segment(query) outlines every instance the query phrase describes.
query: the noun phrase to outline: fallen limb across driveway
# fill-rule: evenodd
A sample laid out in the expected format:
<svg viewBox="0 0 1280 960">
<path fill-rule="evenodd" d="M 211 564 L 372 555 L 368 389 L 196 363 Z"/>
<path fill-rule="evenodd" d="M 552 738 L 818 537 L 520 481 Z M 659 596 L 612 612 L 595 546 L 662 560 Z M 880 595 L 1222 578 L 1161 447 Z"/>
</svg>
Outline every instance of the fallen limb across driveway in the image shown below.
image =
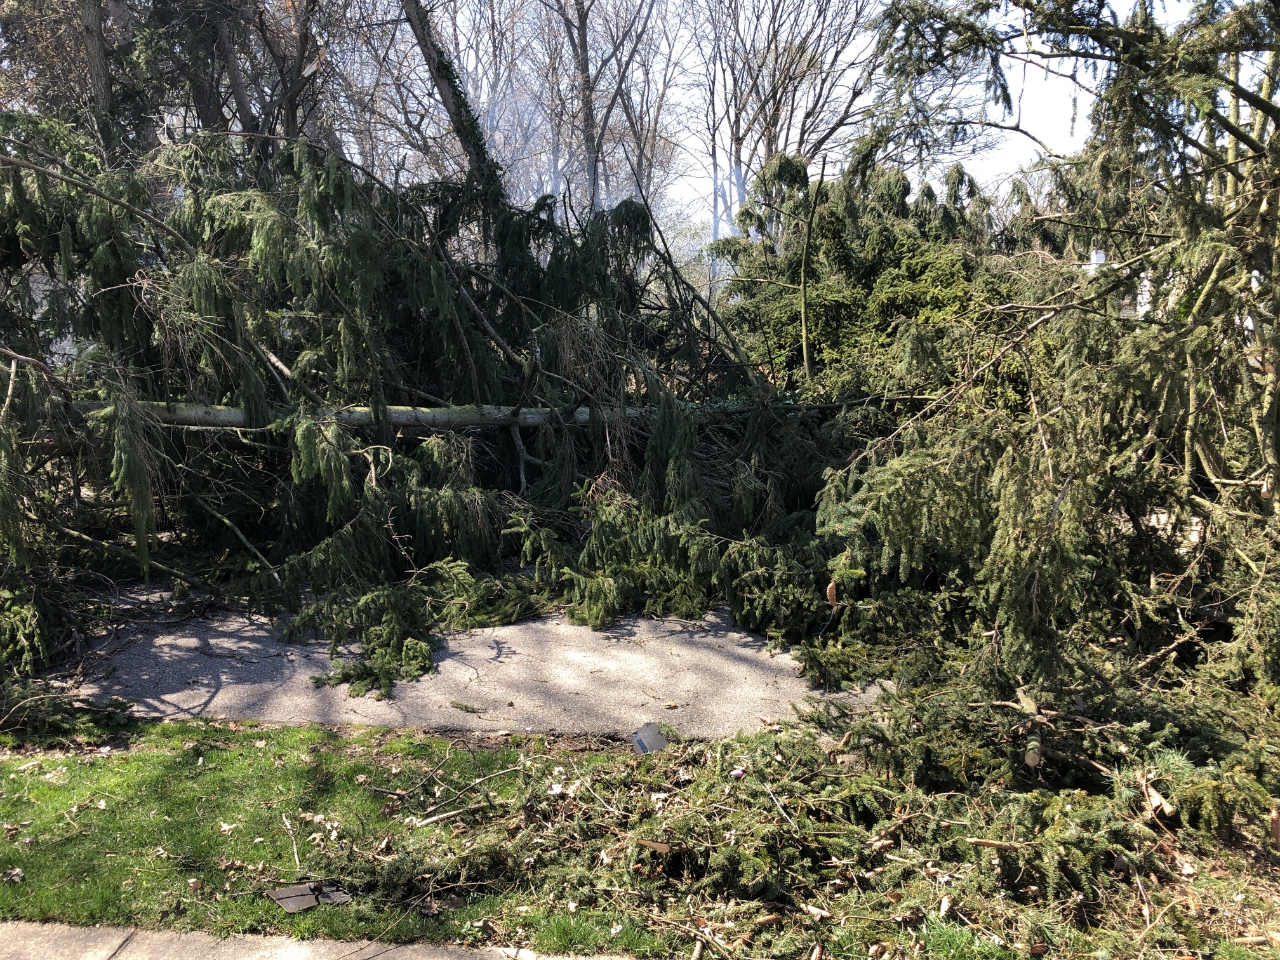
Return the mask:
<svg viewBox="0 0 1280 960">
<path fill-rule="evenodd" d="M 522 427 L 540 427 L 552 422 L 557 412 L 548 408 L 484 405 L 478 406 L 418 407 L 386 406 L 386 422 L 393 427 L 419 427 L 444 430 L 515 425 Z M 256 426 L 243 407 L 183 403 L 143 402 L 136 403 L 149 417 L 167 425 L 234 429 Z M 316 410 L 318 420 L 332 418 L 344 424 L 355 427 L 371 426 L 376 421 L 373 407 L 341 407 Z M 579 425 L 590 423 L 591 410 L 581 406 L 565 417 L 566 421 Z M 626 408 L 610 411 L 610 415 L 636 417 L 645 412 L 643 408 Z M 103 404 L 82 403 L 75 406 L 84 414 L 105 408 Z M 280 418 L 292 413 L 292 407 L 272 407 L 272 416 Z"/>
<path fill-rule="evenodd" d="M 440 430 L 513 426 L 535 428 L 553 423 L 558 415 L 567 424 L 583 426 L 591 422 L 593 409 L 583 406 L 564 413 L 545 407 L 479 405 L 436 407 L 389 406 L 385 408 L 386 422 L 393 427 L 416 427 Z M 147 416 L 163 424 L 186 427 L 241 429 L 257 426 L 243 407 L 178 402 L 140 401 L 135 404 Z M 367 407 L 315 408 L 315 419 L 332 419 L 351 427 L 369 427 L 375 423 L 375 408 Z M 693 410 L 702 415 L 740 415 L 755 409 L 755 404 L 717 404 L 698 404 Z M 652 417 L 657 415 L 658 407 L 615 407 L 602 409 L 599 414 L 604 419 Z M 797 404 L 773 404 L 781 414 L 806 410 L 839 408 L 840 404 L 805 405 Z M 82 414 L 106 409 L 107 404 L 83 402 L 74 405 Z M 273 405 L 270 415 L 275 419 L 285 418 L 297 408 Z"/>
</svg>

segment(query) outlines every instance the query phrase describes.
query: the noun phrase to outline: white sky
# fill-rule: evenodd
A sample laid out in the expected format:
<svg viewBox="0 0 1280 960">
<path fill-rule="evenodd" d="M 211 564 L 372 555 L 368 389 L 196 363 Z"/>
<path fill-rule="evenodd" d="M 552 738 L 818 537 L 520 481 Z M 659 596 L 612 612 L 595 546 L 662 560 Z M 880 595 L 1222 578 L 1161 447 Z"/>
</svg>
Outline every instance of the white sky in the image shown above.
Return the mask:
<svg viewBox="0 0 1280 960">
<path fill-rule="evenodd" d="M 1070 155 L 1082 149 L 1089 127 L 1089 113 L 1093 98 L 1079 86 L 1064 78 L 1048 75 L 1032 66 L 1008 63 L 1006 67 L 1015 103 L 1015 115 L 1004 122 L 1015 122 L 1020 114 L 1022 127 L 1044 142 L 1055 153 Z M 997 147 L 964 163 L 966 169 L 988 189 L 1002 185 L 1022 167 L 1029 164 L 1040 155 L 1040 148 L 1030 139 L 1015 133 L 1004 136 Z M 1192 0 L 1156 0 L 1155 18 L 1168 27 L 1187 17 L 1192 7 Z M 1078 97 L 1074 127 L 1072 131 L 1072 96 Z M 1068 61 L 1059 61 L 1058 67 L 1063 67 Z"/>
<path fill-rule="evenodd" d="M 1093 100 L 1087 90 L 1065 78 L 1047 74 L 1033 65 L 1007 61 L 1006 70 L 1014 103 L 1014 113 L 1009 117 L 991 116 L 994 121 L 1011 125 L 1017 124 L 1043 142 L 1047 148 L 1060 155 L 1070 155 L 1082 150 L 1089 130 L 1089 113 Z M 1018 133 L 1011 132 L 997 135 L 992 146 L 980 153 L 961 160 L 966 170 L 978 180 L 988 194 L 998 195 L 1004 192 L 1010 179 L 1042 155 L 1042 148 L 1031 139 Z M 672 187 L 669 197 L 682 216 L 687 230 L 696 235 L 711 220 L 706 177 L 691 170 Z M 1193 0 L 1156 0 L 1156 17 L 1167 26 L 1186 18 Z M 933 171 L 929 178 L 936 181 L 942 171 Z"/>
<path fill-rule="evenodd" d="M 1066 79 L 1044 73 L 1029 65 L 1024 71 L 1021 64 L 1013 64 L 1008 74 L 1015 106 L 1014 115 L 1008 118 L 992 118 L 1002 123 L 1017 124 L 1040 140 L 1055 153 L 1069 155 L 1082 150 L 1089 128 L 1088 114 L 1093 99 L 1077 85 Z M 1010 177 L 1042 155 L 1042 150 L 1033 140 L 1018 133 L 1002 133 L 995 147 L 964 161 L 964 167 L 990 192 L 999 192 Z M 1072 122 L 1073 96 L 1077 98 L 1074 128 Z"/>
</svg>

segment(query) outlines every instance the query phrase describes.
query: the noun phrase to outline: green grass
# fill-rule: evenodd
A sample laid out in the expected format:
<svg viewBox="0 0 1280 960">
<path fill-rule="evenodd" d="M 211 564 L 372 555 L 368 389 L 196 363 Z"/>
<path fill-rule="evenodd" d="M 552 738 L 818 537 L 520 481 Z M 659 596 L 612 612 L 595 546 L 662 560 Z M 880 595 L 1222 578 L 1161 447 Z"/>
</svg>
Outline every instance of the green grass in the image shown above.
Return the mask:
<svg viewBox="0 0 1280 960">
<path fill-rule="evenodd" d="M 566 749 L 533 736 L 466 741 L 372 728 L 258 727 L 250 723 L 132 723 L 102 740 L 6 751 L 0 758 L 0 871 L 22 870 L 22 882 L 0 882 L 0 918 L 313 937 L 526 946 L 548 953 L 624 953 L 639 957 L 686 957 L 699 937 L 711 958 L 809 958 L 819 942 L 828 956 L 1000 960 L 1037 956 L 1107 960 L 1138 956 L 1222 958 L 1276 957 L 1270 946 L 1230 941 L 1280 926 L 1276 876 L 1268 865 L 1187 835 L 1177 855 L 1199 866 L 1190 881 L 1149 858 L 1144 886 L 1100 873 L 1093 924 L 1063 921 L 1079 895 L 1065 885 L 1053 900 L 1032 896 L 1031 879 L 1043 884 L 1037 853 L 1003 855 L 1009 882 L 997 884 L 990 852 L 967 844 L 984 812 L 970 797 L 917 795 L 839 760 L 803 725 L 712 743 L 680 743 L 642 758 L 616 748 Z M 336 881 L 354 895 L 352 902 L 288 915 L 264 894 L 304 879 Z M 1137 911 L 1148 902 L 1154 919 L 1149 925 Z M 1212 858 L 1233 855 L 1229 871 Z M 464 816 L 422 822 L 461 809 Z M 1077 842 L 1060 831 L 1053 844 Z"/>
<path fill-rule="evenodd" d="M 540 741 L 481 750 L 457 749 L 444 739 L 368 729 L 337 731 L 314 726 L 273 729 L 196 722 L 133 726 L 127 750 L 86 748 L 9 753 L 0 760 L 0 811 L 8 841 L 0 845 L 0 869 L 21 868 L 24 881 L 0 883 L 0 917 L 209 931 L 219 934 L 251 932 L 345 939 L 379 936 L 388 941 L 483 942 L 495 937 L 560 950 L 606 947 L 659 955 L 662 940 L 627 926 L 616 934 L 609 932 L 622 918 L 603 910 L 570 914 L 545 903 L 532 910 L 519 896 L 452 896 L 424 909 L 359 893 L 349 905 L 316 907 L 290 916 L 264 895 L 269 889 L 333 875 L 336 867 L 374 854 L 383 837 L 397 840 L 409 830 L 403 815 L 369 787 L 408 789 L 438 768 L 440 781 L 463 784 L 519 764 L 522 749 L 541 751 Z M 456 828 L 447 822 L 413 830 L 420 839 L 448 841 Z M 492 780 L 491 797 L 501 803 L 513 788 Z"/>
</svg>

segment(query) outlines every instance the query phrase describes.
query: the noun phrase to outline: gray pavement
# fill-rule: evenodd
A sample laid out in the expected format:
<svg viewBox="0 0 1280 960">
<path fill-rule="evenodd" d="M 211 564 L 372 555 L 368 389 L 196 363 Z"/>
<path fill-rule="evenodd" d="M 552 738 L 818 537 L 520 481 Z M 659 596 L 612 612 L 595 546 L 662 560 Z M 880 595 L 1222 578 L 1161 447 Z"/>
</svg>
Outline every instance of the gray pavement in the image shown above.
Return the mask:
<svg viewBox="0 0 1280 960">
<path fill-rule="evenodd" d="M 83 927 L 10 921 L 0 923 L 0 960 L 211 960 L 557 960 L 528 950 L 497 948 L 471 949 L 461 947 L 420 945 L 392 946 L 369 942 L 299 941 L 284 937 L 239 936 L 220 939 L 207 934 L 142 931 L 111 927 Z M 611 960 L 607 956 L 595 960 Z"/>
<path fill-rule="evenodd" d="M 715 611 L 696 623 L 631 618 L 599 633 L 559 617 L 455 634 L 437 656 L 438 672 L 413 683 L 397 683 L 389 700 L 350 697 L 346 688 L 316 687 L 310 679 L 331 667 L 326 643 L 283 644 L 269 620 L 236 616 L 169 626 L 145 626 L 117 638 L 90 657 L 81 693 L 100 699 L 117 696 L 136 701 L 138 715 L 157 718 L 207 716 L 284 723 L 366 724 L 448 730 L 625 734 L 647 721 L 665 721 L 693 739 L 725 737 L 792 715 L 792 705 L 814 695 L 789 654 L 766 651 L 766 639 L 734 628 L 725 612 Z"/>
</svg>

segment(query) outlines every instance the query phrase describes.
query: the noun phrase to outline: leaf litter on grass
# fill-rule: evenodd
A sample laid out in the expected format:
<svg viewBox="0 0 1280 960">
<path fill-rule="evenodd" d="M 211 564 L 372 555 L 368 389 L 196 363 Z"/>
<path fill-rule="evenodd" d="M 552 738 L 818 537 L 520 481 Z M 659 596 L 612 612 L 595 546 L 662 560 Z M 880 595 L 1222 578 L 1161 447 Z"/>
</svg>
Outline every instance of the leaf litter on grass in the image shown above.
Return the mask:
<svg viewBox="0 0 1280 960">
<path fill-rule="evenodd" d="M 1047 791 L 1015 784 L 973 791 L 931 789 L 872 743 L 875 731 L 903 721 L 890 702 L 878 714 L 854 719 L 829 710 L 722 742 L 673 742 L 660 751 L 636 757 L 628 745 L 596 743 L 584 751 L 521 736 L 448 740 L 402 732 L 293 728 L 238 734 L 214 724 L 139 725 L 131 748 L 106 755 L 73 749 L 42 752 L 40 765 L 16 755 L 0 760 L 5 779 L 0 818 L 23 826 L 0 850 L 0 868 L 27 871 L 26 884 L 0 884 L 0 913 L 6 916 L 349 938 L 370 937 L 396 922 L 388 938 L 522 945 L 558 952 L 601 950 L 666 957 L 702 944 L 706 956 L 810 957 L 819 946 L 829 956 L 1013 956 L 1160 955 L 1266 947 L 1278 923 L 1276 880 L 1264 844 L 1271 842 L 1269 816 L 1254 824 L 1236 811 L 1230 829 L 1197 826 L 1197 787 L 1175 763 L 1116 776 L 1110 789 Z M 265 895 L 270 889 L 329 883 L 354 894 L 352 902 L 285 916 Z M 970 710 L 980 726 L 1011 709 L 988 705 Z M 1178 812 L 1155 810 L 1141 783 L 1155 787 Z M 67 766 L 65 783 L 44 780 L 39 767 Z M 1016 741 L 1017 717 L 999 736 Z M 102 809 L 85 799 L 118 798 Z"/>
</svg>

